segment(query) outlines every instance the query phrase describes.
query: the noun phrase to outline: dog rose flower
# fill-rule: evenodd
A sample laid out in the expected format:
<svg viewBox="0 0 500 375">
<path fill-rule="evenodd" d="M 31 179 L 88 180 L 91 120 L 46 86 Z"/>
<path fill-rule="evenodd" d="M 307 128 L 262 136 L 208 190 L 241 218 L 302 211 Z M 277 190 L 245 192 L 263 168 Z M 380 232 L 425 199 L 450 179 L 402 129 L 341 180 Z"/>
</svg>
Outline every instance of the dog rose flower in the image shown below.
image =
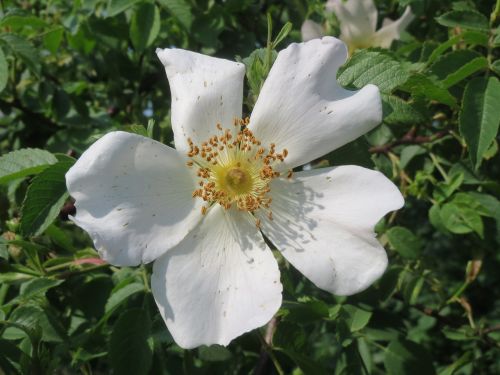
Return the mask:
<svg viewBox="0 0 500 375">
<path fill-rule="evenodd" d="M 373 227 L 385 213 L 402 207 L 403 199 L 396 186 L 381 173 L 356 166 L 347 166 L 292 172 L 294 168 L 309 162 L 355 139 L 380 123 L 382 115 L 380 94 L 376 86 L 368 85 L 358 91 L 346 91 L 336 82 L 336 73 L 347 57 L 346 45 L 337 39 L 327 37 L 292 45 L 279 53 L 260 94 L 250 118 L 242 118 L 243 81 L 245 70 L 242 64 L 179 49 L 158 49 L 157 53 L 165 68 L 170 85 L 175 149 L 145 137 L 118 131 L 107 134 L 88 149 L 66 175 L 68 190 L 76 200 L 77 214 L 71 219 L 90 234 L 102 258 L 116 266 L 133 266 L 154 261 L 151 289 L 161 314 L 176 343 L 184 348 L 215 344 L 227 345 L 234 338 L 267 323 L 281 306 L 282 294 L 278 264 L 263 236 L 267 237 L 288 261 L 321 289 L 340 295 L 349 295 L 365 289 L 383 273 L 387 265 L 387 255 L 375 237 Z"/>
</svg>

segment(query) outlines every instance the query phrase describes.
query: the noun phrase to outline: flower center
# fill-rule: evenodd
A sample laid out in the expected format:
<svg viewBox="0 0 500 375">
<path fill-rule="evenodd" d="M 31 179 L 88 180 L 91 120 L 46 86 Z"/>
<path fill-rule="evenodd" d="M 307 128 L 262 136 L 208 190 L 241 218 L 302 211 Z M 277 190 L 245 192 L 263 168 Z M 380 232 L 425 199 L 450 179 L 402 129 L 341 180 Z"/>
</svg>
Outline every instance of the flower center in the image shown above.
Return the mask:
<svg viewBox="0 0 500 375">
<path fill-rule="evenodd" d="M 277 165 L 283 162 L 288 153 L 286 149 L 277 154 L 274 143 L 265 148 L 254 136 L 247 126 L 250 119 L 246 119 L 235 119 L 234 123 L 236 132 L 229 129 L 223 129 L 221 125 L 217 124 L 218 134 L 214 135 L 200 145 L 195 145 L 192 140 L 188 139 L 190 149 L 188 153 L 190 160 L 187 164 L 191 167 L 198 166 L 199 188 L 193 192 L 193 197 L 201 198 L 208 204 L 201 208 L 203 215 L 211 205 L 220 204 L 227 210 L 234 205 L 237 209 L 253 213 L 260 208 L 266 210 L 271 219 L 269 190 L 271 180 L 281 175 L 275 169 Z M 288 177 L 292 176 L 290 171 Z"/>
<path fill-rule="evenodd" d="M 237 194 L 243 194 L 248 192 L 251 190 L 252 186 L 250 179 L 247 172 L 241 168 L 235 167 L 237 168 L 232 168 L 227 171 L 225 178 L 225 182 L 230 190 Z"/>
</svg>

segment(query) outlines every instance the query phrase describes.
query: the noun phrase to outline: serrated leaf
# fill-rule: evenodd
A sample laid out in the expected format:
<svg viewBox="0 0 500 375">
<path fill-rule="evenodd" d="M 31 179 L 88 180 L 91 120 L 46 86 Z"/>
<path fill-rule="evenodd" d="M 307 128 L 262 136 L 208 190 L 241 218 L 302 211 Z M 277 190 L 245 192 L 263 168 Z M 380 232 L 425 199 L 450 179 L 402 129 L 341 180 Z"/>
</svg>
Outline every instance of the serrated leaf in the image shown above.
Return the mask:
<svg viewBox="0 0 500 375">
<path fill-rule="evenodd" d="M 451 27 L 460 27 L 468 29 L 483 30 L 488 30 L 489 23 L 487 18 L 482 14 L 478 12 L 470 10 L 455 10 L 446 13 L 435 19 L 440 24 L 444 26 Z"/>
<path fill-rule="evenodd" d="M 428 352 L 420 345 L 411 341 L 402 339 L 402 340 L 393 340 L 386 349 L 384 361 L 384 365 L 389 375 L 399 375 L 403 374 L 408 375 L 423 375 L 421 374 L 431 375 L 435 374 L 435 370 Z"/>
<path fill-rule="evenodd" d="M 42 307 L 34 305 L 21 305 L 14 310 L 8 319 L 11 321 L 21 325 L 30 331 L 32 335 L 41 336 L 42 341 L 55 342 L 59 342 L 63 341 L 64 332 L 59 322 L 53 319 L 51 315 L 45 310 Z"/>
<path fill-rule="evenodd" d="M 445 88 L 448 88 L 458 83 L 473 74 L 488 67 L 488 61 L 485 57 L 481 56 L 482 57 L 478 57 L 467 63 L 454 72 L 448 75 L 442 82 Z"/>
<path fill-rule="evenodd" d="M 74 159 L 70 161 L 61 161 L 49 167 L 34 178 L 31 184 L 28 188 L 21 212 L 21 220 L 20 231 L 25 236 L 39 235 L 49 226 L 58 215 L 60 210 L 68 196 L 65 179 L 65 174 L 74 163 Z"/>
<path fill-rule="evenodd" d="M 130 37 L 133 45 L 136 50 L 141 51 L 145 49 L 151 45 L 157 37 L 160 30 L 160 15 L 159 10 L 153 3 L 141 3 L 133 13 L 130 28 Z"/>
<path fill-rule="evenodd" d="M 384 117 L 383 122 L 390 125 L 394 124 L 407 125 L 412 125 L 422 123 L 426 121 L 426 117 L 414 107 L 409 103 L 403 100 L 398 97 L 391 95 L 382 94 L 382 101 Z"/>
<path fill-rule="evenodd" d="M 429 69 L 429 73 L 435 75 L 444 88 L 448 88 L 456 84 L 479 70 L 486 69 L 488 66 L 488 62 L 486 58 L 473 50 L 463 49 L 465 50 L 456 50 L 440 57 Z"/>
<path fill-rule="evenodd" d="M 151 328 L 151 323 L 150 318 L 144 310 L 140 309 L 131 309 L 122 314 L 114 325 L 109 344 L 109 354 L 111 365 L 114 370 L 114 374 L 147 374 L 151 366 L 152 360 L 152 352 L 147 341 L 149 337 Z"/>
<path fill-rule="evenodd" d="M 426 76 L 422 74 L 417 74 L 412 75 L 406 82 L 402 89 L 412 94 L 413 96 L 418 98 L 421 97 L 436 101 L 447 105 L 451 107 L 458 107 L 455 99 L 450 93 L 447 89 L 439 85 L 439 83 L 435 82 Z"/>
<path fill-rule="evenodd" d="M 359 89 L 369 83 L 374 84 L 379 87 L 381 92 L 388 93 L 397 87 L 405 83 L 409 76 L 408 72 L 404 70 L 400 63 L 393 58 L 388 54 L 376 51 L 362 50 L 353 55 L 351 59 L 339 70 L 338 79 L 341 84 L 345 86 L 353 85 Z"/>
<path fill-rule="evenodd" d="M 39 58 L 37 49 L 29 42 L 24 38 L 18 35 L 14 34 L 4 34 L 0 36 L 0 42 L 2 42 L 10 48 L 14 54 L 16 54 L 26 65 L 30 70 L 37 74 L 40 72 L 41 66 Z"/>
<path fill-rule="evenodd" d="M 59 285 L 65 281 L 63 280 L 58 280 L 46 278 L 38 278 L 34 279 L 22 284 L 20 292 L 20 296 L 26 299 L 30 298 L 38 294 L 43 293 L 50 289 Z"/>
<path fill-rule="evenodd" d="M 8 80 L 8 64 L 3 51 L 1 47 L 0 49 L 0 93 L 3 91 L 7 84 Z"/>
<path fill-rule="evenodd" d="M 190 29 L 193 21 L 193 12 L 192 14 L 191 6 L 188 1 L 184 0 L 159 0 L 159 3 L 165 7 L 173 16 L 177 18 L 184 27 L 188 30 Z"/>
<path fill-rule="evenodd" d="M 112 17 L 126 10 L 136 3 L 142 0 L 109 0 L 108 3 L 107 11 L 107 15 L 108 17 Z"/>
<path fill-rule="evenodd" d="M 5 183 L 34 174 L 39 173 L 49 166 L 57 162 L 57 158 L 51 153 L 47 151 L 39 149 L 33 149 L 28 148 L 14 151 L 0 157 L 0 184 Z"/>
<path fill-rule="evenodd" d="M 466 87 L 464 92 L 462 109 L 459 118 L 459 127 L 461 135 L 463 136 L 469 149 L 470 158 L 476 169 L 480 166 L 484 155 L 493 141 L 497 134 L 500 122 L 500 83 L 496 77 L 477 77 L 469 82 Z"/>
<path fill-rule="evenodd" d="M 476 58 L 482 55 L 473 50 L 465 49 L 458 49 L 460 50 L 455 50 L 448 53 L 439 57 L 430 67 L 428 72 L 433 75 L 437 77 L 438 80 L 442 80 L 446 78 L 450 73 L 455 71 L 459 69 L 464 65 Z"/>
</svg>

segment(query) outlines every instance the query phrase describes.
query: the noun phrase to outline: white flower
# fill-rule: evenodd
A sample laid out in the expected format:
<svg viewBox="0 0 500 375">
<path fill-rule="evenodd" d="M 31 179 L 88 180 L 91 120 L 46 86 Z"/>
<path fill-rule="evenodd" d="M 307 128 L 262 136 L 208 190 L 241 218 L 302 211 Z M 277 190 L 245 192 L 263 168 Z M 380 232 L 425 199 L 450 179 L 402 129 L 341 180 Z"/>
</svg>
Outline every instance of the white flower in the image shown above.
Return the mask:
<svg viewBox="0 0 500 375">
<path fill-rule="evenodd" d="M 269 239 L 289 262 L 320 288 L 339 295 L 349 295 L 365 289 L 383 273 L 387 264 L 387 254 L 375 238 L 373 227 L 383 215 L 402 206 L 404 201 L 397 188 L 381 173 L 354 166 L 318 169 L 291 174 L 291 170 L 351 141 L 373 128 L 381 121 L 381 102 L 378 88 L 370 84 L 358 91 L 346 91 L 336 83 L 336 73 L 347 57 L 346 46 L 336 38 L 327 37 L 291 46 L 279 53 L 249 120 L 233 120 L 241 118 L 244 70 L 242 64 L 178 49 L 157 50 L 158 55 L 165 67 L 171 90 L 172 118 L 176 149 L 143 137 L 123 132 L 113 132 L 104 136 L 85 152 L 66 176 L 69 191 L 76 200 L 77 214 L 72 220 L 90 234 L 101 256 L 114 265 L 130 266 L 155 260 L 151 284 L 155 300 L 172 336 L 181 347 L 191 348 L 204 344 L 227 344 L 237 336 L 267 323 L 281 306 L 282 288 L 277 262 L 262 235 Z"/>
<path fill-rule="evenodd" d="M 303 41 L 306 42 L 313 39 L 320 38 L 325 35 L 324 34 L 323 26 L 311 20 L 307 19 L 303 22 L 303 23 L 301 27 L 301 36 Z"/>
<path fill-rule="evenodd" d="M 376 47 L 389 48 L 394 40 L 399 39 L 402 31 L 410 24 L 414 17 L 409 6 L 406 8 L 402 16 L 396 21 L 386 18 L 383 21 L 382 29 L 376 30 L 378 12 L 372 0 L 328 0 L 325 7 L 327 11 L 335 13 L 340 23 L 340 34 L 339 38 L 347 44 L 350 52 L 351 53 L 360 48 Z M 304 41 L 310 40 L 314 38 L 320 38 L 323 34 L 323 29 L 320 25 L 310 20 L 305 20 L 301 29 L 302 33 L 302 37 Z"/>
</svg>

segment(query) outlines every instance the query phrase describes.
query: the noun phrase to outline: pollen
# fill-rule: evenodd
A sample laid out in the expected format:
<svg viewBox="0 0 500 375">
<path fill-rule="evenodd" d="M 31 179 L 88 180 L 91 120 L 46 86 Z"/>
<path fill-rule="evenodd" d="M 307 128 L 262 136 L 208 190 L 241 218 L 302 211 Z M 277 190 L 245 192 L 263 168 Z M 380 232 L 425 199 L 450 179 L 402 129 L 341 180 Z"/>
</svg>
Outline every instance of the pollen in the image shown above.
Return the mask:
<svg viewBox="0 0 500 375">
<path fill-rule="evenodd" d="M 192 194 L 193 198 L 202 200 L 206 202 L 202 209 L 203 215 L 211 205 L 219 204 L 226 209 L 234 208 L 254 214 L 258 210 L 263 210 L 267 212 L 267 217 L 272 220 L 272 214 L 270 210 L 271 200 L 269 195 L 271 181 L 281 175 L 275 168 L 286 159 L 289 152 L 285 149 L 277 153 L 275 144 L 263 145 L 248 128 L 249 118 L 243 119 L 234 119 L 234 129 L 224 129 L 221 124 L 216 124 L 213 136 L 197 145 L 190 139 L 188 139 L 189 150 L 187 154 L 190 159 L 186 165 L 197 168 L 198 187 Z M 260 227 L 260 220 L 256 219 L 256 226 Z"/>
</svg>

